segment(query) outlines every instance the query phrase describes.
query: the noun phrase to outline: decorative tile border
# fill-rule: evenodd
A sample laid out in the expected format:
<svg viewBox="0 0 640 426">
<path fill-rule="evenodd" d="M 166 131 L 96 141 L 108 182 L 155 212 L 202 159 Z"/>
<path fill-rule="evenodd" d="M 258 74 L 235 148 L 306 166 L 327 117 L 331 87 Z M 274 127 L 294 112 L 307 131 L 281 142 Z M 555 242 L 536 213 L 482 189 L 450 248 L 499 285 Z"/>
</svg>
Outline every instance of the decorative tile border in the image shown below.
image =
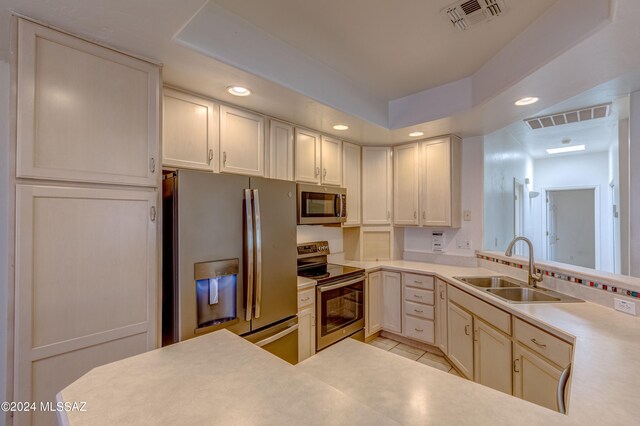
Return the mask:
<svg viewBox="0 0 640 426">
<path fill-rule="evenodd" d="M 597 289 L 636 298 L 640 298 L 640 295 L 638 291 L 633 291 L 601 282 L 597 282 L 586 279 L 551 271 L 543 271 L 537 267 L 537 273 L 543 272 L 547 276 Z M 480 254 L 477 254 L 477 258 L 512 267 L 521 269 L 525 269 L 528 266 L 515 262 L 509 261 Z"/>
</svg>

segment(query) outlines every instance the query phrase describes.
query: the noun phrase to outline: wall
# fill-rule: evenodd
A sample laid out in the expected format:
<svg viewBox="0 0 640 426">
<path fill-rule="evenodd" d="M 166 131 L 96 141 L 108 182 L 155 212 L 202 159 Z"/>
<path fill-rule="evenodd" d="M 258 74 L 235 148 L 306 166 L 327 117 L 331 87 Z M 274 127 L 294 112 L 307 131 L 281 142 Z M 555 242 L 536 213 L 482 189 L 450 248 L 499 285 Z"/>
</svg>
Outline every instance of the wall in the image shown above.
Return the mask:
<svg viewBox="0 0 640 426">
<path fill-rule="evenodd" d="M 620 190 L 620 243 L 621 247 L 620 252 L 620 273 L 624 275 L 630 275 L 630 263 L 629 220 L 629 205 L 630 201 L 629 184 L 629 170 L 630 166 L 629 155 L 629 118 L 618 121 L 618 146 Z"/>
<path fill-rule="evenodd" d="M 506 132 L 500 131 L 484 137 L 484 241 L 483 246 L 484 250 L 504 251 L 514 236 L 514 179 L 518 180 L 524 184 L 527 177 L 530 181 L 530 185 L 524 185 L 525 198 L 524 203 L 524 213 L 525 235 L 530 236 L 532 232 L 530 216 L 531 212 L 531 205 L 529 197 L 529 191 L 532 187 L 534 180 L 533 158 L 525 151 L 523 146 Z"/>
<path fill-rule="evenodd" d="M 620 170 L 619 143 L 612 143 L 608 152 L 609 182 L 611 188 L 609 202 L 616 207 L 617 216 L 612 214 L 611 235 L 613 247 L 612 272 L 619 274 L 621 273 L 621 229 L 620 206 Z"/>
<path fill-rule="evenodd" d="M 428 260 L 424 256 L 433 253 L 431 249 L 431 233 L 436 230 L 444 231 L 446 240 L 446 254 L 462 256 L 475 256 L 475 250 L 482 248 L 483 194 L 483 137 L 464 138 L 462 145 L 462 177 L 461 181 L 462 191 L 462 211 L 469 210 L 471 214 L 471 221 L 463 221 L 460 229 L 447 229 L 404 227 L 404 258 L 410 260 Z M 471 242 L 471 249 L 457 249 L 456 240 L 467 240 Z M 435 261 L 429 257 L 428 261 Z"/>
<path fill-rule="evenodd" d="M 10 82 L 9 63 L 0 60 L 0 402 L 7 401 L 7 342 L 8 320 L 8 297 L 9 269 L 8 252 L 9 238 L 8 234 L 9 228 L 8 222 L 9 210 L 9 159 L 9 92 Z M 0 412 L 0 426 L 5 425 L 5 414 Z"/>
<path fill-rule="evenodd" d="M 609 152 L 599 152 L 590 154 L 566 155 L 535 160 L 534 167 L 536 177 L 535 190 L 541 192 L 541 196 L 533 199 L 534 225 L 536 229 L 534 236 L 537 247 L 541 247 L 540 258 L 546 258 L 545 234 L 546 230 L 545 199 L 545 189 L 555 188 L 554 189 L 575 187 L 594 186 L 598 188 L 596 192 L 596 202 L 600 207 L 599 212 L 596 212 L 596 221 L 599 213 L 600 231 L 599 235 L 600 247 L 600 255 L 596 254 L 596 269 L 613 272 L 613 264 L 612 219 L 609 180 Z"/>
<path fill-rule="evenodd" d="M 343 253 L 343 239 L 342 228 L 338 226 L 306 225 L 297 225 L 297 240 L 298 244 L 307 242 L 320 241 L 328 241 L 331 254 L 336 254 Z"/>
<path fill-rule="evenodd" d="M 633 92 L 630 96 L 629 125 L 629 146 L 628 144 L 629 174 L 629 273 L 631 276 L 640 277 L 640 167 L 636 167 L 640 162 L 640 92 Z"/>
</svg>

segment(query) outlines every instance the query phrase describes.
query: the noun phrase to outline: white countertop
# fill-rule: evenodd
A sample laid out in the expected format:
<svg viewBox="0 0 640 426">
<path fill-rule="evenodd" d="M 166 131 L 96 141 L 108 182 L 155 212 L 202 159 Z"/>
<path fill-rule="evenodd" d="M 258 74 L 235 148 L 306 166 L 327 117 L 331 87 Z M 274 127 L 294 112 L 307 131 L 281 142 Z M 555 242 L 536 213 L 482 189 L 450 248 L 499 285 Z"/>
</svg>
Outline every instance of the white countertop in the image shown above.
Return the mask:
<svg viewBox="0 0 640 426">
<path fill-rule="evenodd" d="M 317 284 L 317 281 L 305 277 L 299 276 L 297 278 L 297 287 L 298 291 L 313 287 Z"/>
</svg>

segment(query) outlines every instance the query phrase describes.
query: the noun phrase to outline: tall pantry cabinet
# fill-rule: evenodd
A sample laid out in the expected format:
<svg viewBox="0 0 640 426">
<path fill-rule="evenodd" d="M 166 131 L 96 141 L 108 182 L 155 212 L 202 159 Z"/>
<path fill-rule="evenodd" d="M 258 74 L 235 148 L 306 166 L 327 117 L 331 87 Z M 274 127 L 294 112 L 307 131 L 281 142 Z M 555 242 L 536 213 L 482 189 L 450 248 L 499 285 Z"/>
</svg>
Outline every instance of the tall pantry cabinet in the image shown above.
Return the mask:
<svg viewBox="0 0 640 426">
<path fill-rule="evenodd" d="M 159 107 L 160 79 L 158 66 L 19 18 L 16 74 L 16 169 L 15 184 L 16 204 L 14 370 L 13 397 L 15 401 L 55 401 L 55 394 L 94 367 L 152 349 L 157 346 L 157 257 L 158 188 L 161 171 L 159 157 Z M 15 425 L 55 423 L 55 412 L 15 413 Z"/>
</svg>

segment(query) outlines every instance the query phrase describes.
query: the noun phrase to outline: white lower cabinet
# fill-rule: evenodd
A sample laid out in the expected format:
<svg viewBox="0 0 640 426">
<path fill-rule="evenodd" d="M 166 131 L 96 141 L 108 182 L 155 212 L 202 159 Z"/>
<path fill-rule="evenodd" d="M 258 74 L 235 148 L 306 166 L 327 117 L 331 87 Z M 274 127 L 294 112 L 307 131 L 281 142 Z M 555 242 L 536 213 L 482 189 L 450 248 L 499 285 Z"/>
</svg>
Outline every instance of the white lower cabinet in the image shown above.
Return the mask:
<svg viewBox="0 0 640 426">
<path fill-rule="evenodd" d="M 436 279 L 436 318 L 435 322 L 436 326 L 436 346 L 446 355 L 448 354 L 447 333 L 447 283 L 439 279 Z"/>
<path fill-rule="evenodd" d="M 404 323 L 404 335 L 409 338 L 430 344 L 435 344 L 435 326 L 434 321 L 435 317 L 434 300 L 434 278 L 430 276 L 421 275 L 410 273 L 402 273 L 404 301 L 403 303 L 404 311 L 404 315 L 403 319 Z"/>
<path fill-rule="evenodd" d="M 503 392 L 508 394 L 512 394 L 512 376 L 511 372 L 512 354 L 512 343 L 510 337 L 505 335 L 478 318 L 474 318 L 474 381 L 481 384 Z"/>
<path fill-rule="evenodd" d="M 516 343 L 513 365 L 514 377 L 514 395 L 528 401 L 548 408 L 556 411 L 560 411 L 558 396 L 558 389 L 561 384 L 563 370 L 528 349 L 520 343 Z M 564 390 L 560 393 L 564 396 Z"/>
<path fill-rule="evenodd" d="M 298 291 L 298 362 L 305 360 L 315 354 L 316 323 L 315 316 L 315 287 Z"/>
<path fill-rule="evenodd" d="M 473 379 L 473 356 L 474 352 L 473 345 L 473 316 L 466 311 L 450 301 L 448 305 L 448 358 L 466 378 Z"/>
<path fill-rule="evenodd" d="M 400 273 L 382 271 L 382 329 L 392 332 L 398 333 L 402 333 L 402 294 L 401 277 Z"/>
<path fill-rule="evenodd" d="M 368 337 L 378 332 L 382 329 L 382 273 L 381 271 L 369 274 L 366 282 L 365 299 L 365 337 Z"/>
</svg>

